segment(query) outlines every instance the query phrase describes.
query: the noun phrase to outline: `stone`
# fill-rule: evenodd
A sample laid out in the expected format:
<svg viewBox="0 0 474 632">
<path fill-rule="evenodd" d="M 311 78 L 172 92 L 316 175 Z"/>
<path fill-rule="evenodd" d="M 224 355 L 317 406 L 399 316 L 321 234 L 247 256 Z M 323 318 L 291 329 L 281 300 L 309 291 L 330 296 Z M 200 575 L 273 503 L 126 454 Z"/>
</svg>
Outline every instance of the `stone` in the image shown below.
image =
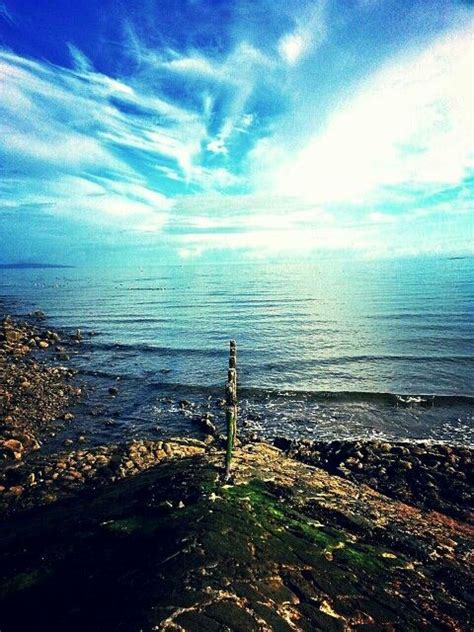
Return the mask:
<svg viewBox="0 0 474 632">
<path fill-rule="evenodd" d="M 24 490 L 23 486 L 12 486 L 14 487 L 10 487 L 8 491 L 14 495 L 16 496 L 20 496 L 23 492 Z"/>
<path fill-rule="evenodd" d="M 0 445 L 2 445 L 10 450 L 14 452 L 23 452 L 24 448 L 23 444 L 19 441 L 15 439 L 9 439 L 0 443 Z"/>
<path fill-rule="evenodd" d="M 45 349 L 49 348 L 49 343 L 43 340 L 40 340 L 40 343 L 39 341 L 38 345 L 41 349 Z"/>
<path fill-rule="evenodd" d="M 68 473 L 68 475 L 74 479 L 78 479 L 82 478 L 82 474 L 79 471 L 75 470 L 69 470 Z"/>
</svg>

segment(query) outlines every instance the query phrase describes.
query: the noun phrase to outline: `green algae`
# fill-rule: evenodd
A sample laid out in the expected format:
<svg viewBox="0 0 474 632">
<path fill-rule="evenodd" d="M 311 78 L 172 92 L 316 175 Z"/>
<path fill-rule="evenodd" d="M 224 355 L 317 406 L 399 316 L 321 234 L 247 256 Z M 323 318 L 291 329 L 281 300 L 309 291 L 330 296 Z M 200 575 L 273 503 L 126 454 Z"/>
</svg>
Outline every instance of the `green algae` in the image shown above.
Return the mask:
<svg viewBox="0 0 474 632">
<path fill-rule="evenodd" d="M 0 584 L 0 597 L 4 598 L 13 593 L 25 591 L 34 587 L 45 580 L 51 575 L 51 571 L 47 569 L 35 569 L 35 570 L 19 572 L 18 574 Z"/>
<path fill-rule="evenodd" d="M 153 629 L 175 612 L 175 622 L 189 630 L 220 630 L 238 625 L 241 630 L 253 630 L 259 617 L 278 632 L 289 632 L 288 611 L 302 630 L 340 630 L 357 612 L 359 622 L 371 618 L 378 624 L 409 631 L 422 612 L 412 599 L 392 590 L 400 579 L 406 584 L 405 558 L 398 552 L 356 539 L 346 524 L 320 525 L 324 515 L 315 502 L 307 515 L 289 487 L 254 478 L 244 485 L 219 486 L 216 468 L 199 458 L 185 463 L 169 463 L 143 475 L 62 507 L 48 507 L 31 518 L 17 520 L 18 531 L 25 539 L 25 548 L 14 553 L 8 546 L 9 536 L 0 547 L 0 564 L 5 561 L 3 590 L 0 597 L 5 632 L 16 632 L 38 621 L 52 631 L 64 629 L 63 621 L 73 622 L 70 630 L 110 630 Z M 44 565 L 54 570 L 41 576 L 29 570 Z M 90 620 L 90 612 L 100 612 L 105 620 Z M 465 614 L 452 610 L 452 615 L 463 621 Z M 38 607 L 22 610 L 23 601 Z M 447 601 L 442 610 L 449 612 Z"/>
<path fill-rule="evenodd" d="M 101 525 L 109 532 L 127 535 L 138 532 L 151 532 L 155 530 L 159 527 L 155 520 L 146 519 L 141 516 L 132 516 L 132 517 L 116 520 L 109 521 Z"/>
<path fill-rule="evenodd" d="M 265 529 L 294 548 L 301 548 L 302 544 L 301 539 L 305 540 L 317 548 L 317 553 L 328 558 L 333 557 L 336 562 L 365 571 L 372 574 L 382 574 L 403 563 L 404 558 L 394 555 L 385 548 L 379 548 L 369 545 L 354 543 L 342 530 L 338 531 L 333 528 L 314 526 L 311 519 L 295 510 L 288 502 L 282 503 L 267 489 L 264 482 L 254 479 L 245 485 L 224 488 L 222 491 L 229 501 L 240 504 L 244 506 L 248 505 L 248 510 Z M 306 557 L 309 551 L 305 551 Z"/>
</svg>

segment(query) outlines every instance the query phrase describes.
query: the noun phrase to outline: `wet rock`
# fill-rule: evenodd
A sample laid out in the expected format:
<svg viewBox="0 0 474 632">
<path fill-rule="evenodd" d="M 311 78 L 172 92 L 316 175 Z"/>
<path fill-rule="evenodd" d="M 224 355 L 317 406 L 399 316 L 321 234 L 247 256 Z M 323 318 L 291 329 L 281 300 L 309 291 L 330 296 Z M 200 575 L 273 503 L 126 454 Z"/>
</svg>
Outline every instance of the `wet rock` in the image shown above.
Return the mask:
<svg viewBox="0 0 474 632">
<path fill-rule="evenodd" d="M 14 452 L 23 452 L 24 448 L 23 444 L 19 441 L 14 439 L 8 439 L 1 442 L 0 443 L 2 446 L 11 450 Z"/>
<path fill-rule="evenodd" d="M 216 426 L 214 422 L 215 416 L 210 413 L 206 413 L 201 416 L 193 417 L 192 421 L 199 427 L 201 431 L 209 435 L 214 436 L 217 434 L 217 430 Z"/>
<path fill-rule="evenodd" d="M 182 410 L 188 410 L 194 407 L 193 403 L 187 400 L 183 399 L 178 402 L 179 408 Z"/>
<path fill-rule="evenodd" d="M 285 451 L 289 450 L 292 446 L 293 441 L 284 437 L 278 437 L 274 439 L 273 444 L 276 447 L 284 451 Z"/>
<path fill-rule="evenodd" d="M 19 496 L 23 493 L 24 489 L 23 486 L 13 486 L 8 489 L 9 493 L 15 496 Z"/>
</svg>

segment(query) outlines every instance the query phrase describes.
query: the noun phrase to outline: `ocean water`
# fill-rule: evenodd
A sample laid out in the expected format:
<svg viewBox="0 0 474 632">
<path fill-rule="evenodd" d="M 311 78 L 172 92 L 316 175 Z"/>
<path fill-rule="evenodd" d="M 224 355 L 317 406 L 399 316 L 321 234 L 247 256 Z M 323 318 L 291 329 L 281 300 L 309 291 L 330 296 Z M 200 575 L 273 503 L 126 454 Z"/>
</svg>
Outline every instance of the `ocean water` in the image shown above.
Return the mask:
<svg viewBox="0 0 474 632">
<path fill-rule="evenodd" d="M 98 439 L 196 432 L 192 417 L 210 410 L 222 424 L 223 412 L 216 402 L 223 394 L 230 338 L 237 340 L 241 429 L 265 437 L 281 436 L 317 438 L 354 437 L 382 437 L 408 439 L 438 439 L 472 444 L 474 342 L 473 311 L 474 307 L 473 258 L 429 258 L 391 261 L 345 261 L 289 265 L 265 264 L 154 266 L 111 268 L 35 269 L 0 269 L 0 294 L 7 312 L 22 315 L 32 309 L 43 309 L 48 316 L 47 325 L 75 330 L 79 328 L 85 333 L 84 341 L 70 360 L 88 385 L 89 403 L 78 412 L 78 429 Z M 110 422 L 93 426 L 87 406 L 104 407 L 100 414 Z M 112 399 L 107 395 L 110 384 L 119 384 L 119 395 Z M 183 411 L 178 401 L 189 400 L 196 409 Z"/>
</svg>

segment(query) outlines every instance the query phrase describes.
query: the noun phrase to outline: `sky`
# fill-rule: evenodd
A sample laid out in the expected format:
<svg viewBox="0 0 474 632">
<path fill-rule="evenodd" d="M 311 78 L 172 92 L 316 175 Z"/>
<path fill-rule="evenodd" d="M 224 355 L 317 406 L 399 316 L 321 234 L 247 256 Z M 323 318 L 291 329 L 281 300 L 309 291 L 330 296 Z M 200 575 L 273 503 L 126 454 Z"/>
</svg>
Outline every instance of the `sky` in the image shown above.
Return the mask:
<svg viewBox="0 0 474 632">
<path fill-rule="evenodd" d="M 370 258 L 465 255 L 473 252 L 474 149 L 473 41 L 474 11 L 472 2 L 439 0 L 107 0 L 0 0 L 0 262 L 39 261 L 69 264 L 142 262 L 293 261 L 344 256 Z"/>
</svg>

